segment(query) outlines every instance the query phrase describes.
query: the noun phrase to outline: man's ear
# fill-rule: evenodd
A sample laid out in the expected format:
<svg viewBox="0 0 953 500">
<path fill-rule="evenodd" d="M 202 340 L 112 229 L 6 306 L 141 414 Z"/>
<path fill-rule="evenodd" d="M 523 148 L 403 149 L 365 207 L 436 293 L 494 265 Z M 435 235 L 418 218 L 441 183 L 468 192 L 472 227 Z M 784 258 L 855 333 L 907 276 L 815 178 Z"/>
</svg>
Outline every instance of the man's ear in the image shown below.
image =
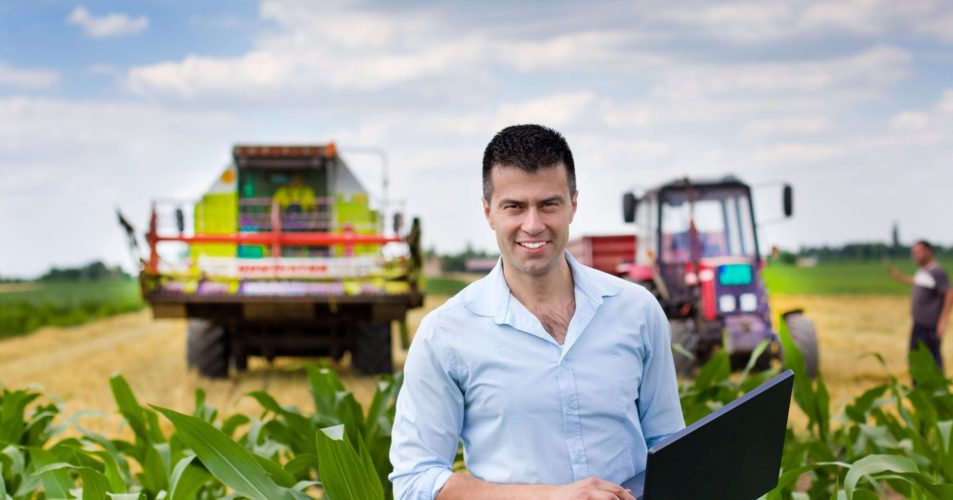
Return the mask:
<svg viewBox="0 0 953 500">
<path fill-rule="evenodd" d="M 576 212 L 577 207 L 578 191 L 571 195 L 571 207 L 570 224 L 573 220 L 574 216 Z"/>
<path fill-rule="evenodd" d="M 484 214 L 488 224 L 489 224 L 490 228 L 495 230 L 494 224 L 490 215 L 490 206 L 489 201 L 481 197 L 482 205 L 483 203 Z"/>
</svg>

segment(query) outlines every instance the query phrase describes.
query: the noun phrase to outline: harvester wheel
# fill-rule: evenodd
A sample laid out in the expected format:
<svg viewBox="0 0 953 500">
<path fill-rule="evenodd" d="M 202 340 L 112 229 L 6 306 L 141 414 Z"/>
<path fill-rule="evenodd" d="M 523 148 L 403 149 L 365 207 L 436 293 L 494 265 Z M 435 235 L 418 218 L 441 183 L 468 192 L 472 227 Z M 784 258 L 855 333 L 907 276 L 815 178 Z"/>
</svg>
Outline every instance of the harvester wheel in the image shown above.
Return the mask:
<svg viewBox="0 0 953 500">
<path fill-rule="evenodd" d="M 819 353 L 815 327 L 812 321 L 808 318 L 799 310 L 794 310 L 784 314 L 783 319 L 787 324 L 788 330 L 793 341 L 801 352 L 805 362 L 805 370 L 808 376 L 812 378 L 816 377 L 818 371 L 819 361 Z"/>
<path fill-rule="evenodd" d="M 187 347 L 187 368 L 195 367 L 197 363 L 198 350 L 197 345 L 198 340 L 205 330 L 207 330 L 211 325 L 209 321 L 197 319 L 190 319 L 188 322 Z"/>
<path fill-rule="evenodd" d="M 674 360 L 676 372 L 679 376 L 688 377 L 692 376 L 694 369 L 697 364 L 697 357 L 696 350 L 698 342 L 698 337 L 694 331 L 693 324 L 690 320 L 671 320 L 671 343 L 680 345 L 684 350 L 696 357 L 696 358 L 689 357 L 675 349 L 672 352 Z"/>
<path fill-rule="evenodd" d="M 351 365 L 359 372 L 367 375 L 386 374 L 393 374 L 393 368 L 391 337 L 391 327 L 390 322 L 362 322 L 356 323 L 351 350 Z"/>
<path fill-rule="evenodd" d="M 201 320 L 191 320 L 189 324 L 189 334 L 187 346 L 187 359 L 191 365 L 195 365 L 202 376 L 213 378 L 224 378 L 228 377 L 229 357 L 229 347 L 227 335 L 224 326 Z"/>
</svg>

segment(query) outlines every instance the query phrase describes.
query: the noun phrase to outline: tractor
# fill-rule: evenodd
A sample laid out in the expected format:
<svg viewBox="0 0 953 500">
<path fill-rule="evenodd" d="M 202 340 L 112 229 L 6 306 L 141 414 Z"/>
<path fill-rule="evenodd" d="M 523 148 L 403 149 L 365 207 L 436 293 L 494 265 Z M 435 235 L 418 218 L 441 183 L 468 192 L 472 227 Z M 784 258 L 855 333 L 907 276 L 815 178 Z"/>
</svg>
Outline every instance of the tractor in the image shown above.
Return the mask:
<svg viewBox="0 0 953 500">
<path fill-rule="evenodd" d="M 625 223 L 635 223 L 637 242 L 634 259 L 617 267 L 618 274 L 643 285 L 655 294 L 670 320 L 674 350 L 676 367 L 679 374 L 688 375 L 717 349 L 726 349 L 734 367 L 744 366 L 759 343 L 768 340 L 770 346 L 755 364 L 766 369 L 772 359 L 784 356 L 773 321 L 761 272 L 765 264 L 760 250 L 751 187 L 734 176 L 728 176 L 720 179 L 704 180 L 679 179 L 649 190 L 638 197 L 631 191 L 623 195 L 623 212 Z M 807 373 L 813 377 L 818 369 L 818 346 L 814 325 L 799 309 L 781 314 L 793 340 L 803 355 Z M 782 193 L 784 217 L 790 217 L 793 212 L 793 192 L 790 185 L 784 184 Z"/>
</svg>

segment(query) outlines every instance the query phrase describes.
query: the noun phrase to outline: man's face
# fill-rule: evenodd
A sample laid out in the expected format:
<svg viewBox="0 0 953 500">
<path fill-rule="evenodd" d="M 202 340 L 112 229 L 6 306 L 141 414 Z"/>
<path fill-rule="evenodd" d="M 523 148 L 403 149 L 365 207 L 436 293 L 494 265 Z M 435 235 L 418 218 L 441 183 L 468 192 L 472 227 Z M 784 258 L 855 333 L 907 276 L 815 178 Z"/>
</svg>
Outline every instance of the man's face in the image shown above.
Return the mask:
<svg viewBox="0 0 953 500">
<path fill-rule="evenodd" d="M 485 216 L 491 228 L 495 231 L 497 240 L 506 269 L 533 277 L 544 276 L 556 268 L 564 258 L 563 253 L 568 238 L 569 226 L 576 210 L 576 194 L 570 195 L 566 168 L 561 162 L 552 167 L 540 168 L 534 173 L 528 173 L 516 167 L 497 165 L 491 169 L 492 195 L 490 200 L 483 199 Z"/>
<path fill-rule="evenodd" d="M 923 266 L 927 264 L 931 261 L 932 257 L 932 252 L 924 245 L 918 243 L 913 246 L 911 250 L 913 259 L 919 266 Z"/>
</svg>

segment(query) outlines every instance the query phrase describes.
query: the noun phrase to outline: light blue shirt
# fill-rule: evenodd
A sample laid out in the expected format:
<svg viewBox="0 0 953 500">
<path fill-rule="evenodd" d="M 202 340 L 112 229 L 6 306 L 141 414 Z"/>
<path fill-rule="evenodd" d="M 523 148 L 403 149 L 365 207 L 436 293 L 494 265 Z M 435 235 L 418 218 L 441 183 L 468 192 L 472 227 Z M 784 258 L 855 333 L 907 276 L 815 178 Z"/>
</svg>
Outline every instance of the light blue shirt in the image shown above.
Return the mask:
<svg viewBox="0 0 953 500">
<path fill-rule="evenodd" d="M 434 498 L 452 474 L 451 467 L 461 438 L 468 470 L 476 478 L 496 483 L 566 484 L 592 475 L 619 484 L 644 470 L 649 445 L 684 427 L 670 345 L 670 326 L 655 297 L 642 287 L 579 264 L 566 253 L 573 274 L 576 307 L 563 345 L 559 345 L 520 301 L 511 294 L 502 273 L 502 259 L 488 276 L 475 282 L 425 317 L 415 335 L 404 368 L 404 382 L 398 398 L 390 455 L 394 470 L 391 476 L 396 500 Z"/>
</svg>

